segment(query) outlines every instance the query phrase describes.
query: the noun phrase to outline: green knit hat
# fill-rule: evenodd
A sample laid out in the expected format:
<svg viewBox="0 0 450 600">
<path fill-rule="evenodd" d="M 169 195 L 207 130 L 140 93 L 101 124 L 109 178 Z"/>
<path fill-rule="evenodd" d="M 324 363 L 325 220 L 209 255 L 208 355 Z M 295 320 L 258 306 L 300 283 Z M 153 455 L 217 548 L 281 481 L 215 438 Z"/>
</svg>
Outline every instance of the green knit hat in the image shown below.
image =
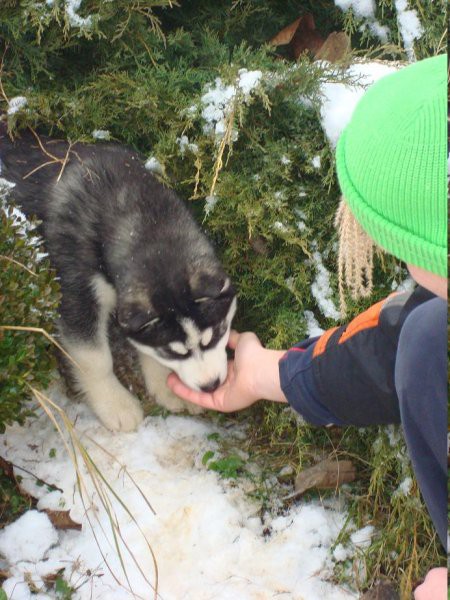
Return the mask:
<svg viewBox="0 0 450 600">
<path fill-rule="evenodd" d="M 354 111 L 351 121 L 340 137 L 336 153 L 337 172 L 342 192 L 352 212 L 363 228 L 378 245 L 401 260 L 442 276 L 447 276 L 447 62 L 445 54 L 415 63 L 381 79 L 366 92 Z"/>
</svg>

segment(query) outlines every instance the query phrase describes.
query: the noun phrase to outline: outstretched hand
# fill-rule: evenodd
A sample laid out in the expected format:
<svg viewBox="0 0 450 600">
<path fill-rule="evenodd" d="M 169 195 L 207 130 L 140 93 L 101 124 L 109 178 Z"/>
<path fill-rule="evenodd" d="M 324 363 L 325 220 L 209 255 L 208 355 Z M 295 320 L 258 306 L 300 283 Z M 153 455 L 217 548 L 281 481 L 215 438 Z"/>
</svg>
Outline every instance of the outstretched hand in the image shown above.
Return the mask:
<svg viewBox="0 0 450 600">
<path fill-rule="evenodd" d="M 212 393 L 208 393 L 194 390 L 186 386 L 174 372 L 168 376 L 167 383 L 168 387 L 177 395 L 185 400 L 199 405 L 205 408 L 225 412 L 232 412 L 246 408 L 262 398 L 287 402 L 280 388 L 278 370 L 278 362 L 284 352 L 264 349 L 257 336 L 251 332 L 239 333 L 231 330 L 228 347 L 235 351 L 234 360 L 229 361 L 227 377 L 224 383 Z"/>
</svg>

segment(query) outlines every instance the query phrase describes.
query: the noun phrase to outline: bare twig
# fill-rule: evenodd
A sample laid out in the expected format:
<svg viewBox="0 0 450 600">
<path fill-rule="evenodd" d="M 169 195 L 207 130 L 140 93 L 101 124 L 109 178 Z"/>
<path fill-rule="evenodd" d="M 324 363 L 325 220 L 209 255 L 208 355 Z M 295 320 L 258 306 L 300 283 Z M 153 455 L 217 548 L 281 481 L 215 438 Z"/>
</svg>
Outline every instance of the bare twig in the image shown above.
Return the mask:
<svg viewBox="0 0 450 600">
<path fill-rule="evenodd" d="M 120 547 L 120 541 L 128 552 L 144 579 L 154 591 L 154 600 L 160 598 L 158 591 L 158 569 L 156 559 L 153 550 L 144 533 L 135 518 L 126 505 L 120 498 L 100 471 L 76 435 L 73 425 L 64 410 L 41 392 L 30 387 L 37 400 L 57 430 L 69 455 L 74 466 L 77 480 L 77 486 L 87 519 L 96 543 L 106 566 L 114 579 L 120 587 L 128 591 L 136 598 L 143 598 L 133 592 Z M 79 462 L 79 456 L 87 470 L 95 490 L 109 518 L 114 544 L 128 587 L 121 582 L 110 566 L 101 546 L 92 522 L 89 508 L 85 502 L 89 495 L 82 477 Z M 155 585 L 151 583 L 145 574 L 122 534 L 116 513 L 112 504 L 112 499 L 116 500 L 129 516 L 142 535 L 145 541 L 153 560 L 155 575 Z M 54 411 L 61 417 L 66 432 L 71 436 L 69 442 L 64 435 L 60 423 L 56 418 Z M 109 541 L 101 522 L 97 517 L 97 522 L 105 538 Z M 134 483 L 137 489 L 142 493 L 138 486 Z M 114 458 L 116 462 L 121 463 Z"/>
<path fill-rule="evenodd" d="M 9 104 L 9 100 L 4 90 L 2 79 L 3 73 L 4 59 L 7 51 L 9 47 L 9 44 L 6 44 L 0 63 L 0 93 L 6 102 Z"/>
<path fill-rule="evenodd" d="M 53 491 L 55 490 L 60 492 L 63 493 L 63 490 L 57 486 L 53 484 L 49 483 L 36 475 L 32 472 L 25 468 L 14 463 L 10 463 L 13 467 L 22 471 L 33 477 L 37 482 L 41 482 L 44 486 L 45 485 Z"/>
<path fill-rule="evenodd" d="M 10 262 L 19 266 L 26 270 L 27 272 L 36 277 L 37 277 L 37 274 L 22 263 L 8 256 L 4 255 L 0 255 L 0 260 L 4 260 Z"/>
<path fill-rule="evenodd" d="M 61 162 L 58 160 L 51 160 L 39 165 L 33 169 L 25 175 L 24 175 L 22 179 L 26 179 L 39 170 L 49 165 L 54 164 L 57 162 Z"/>
<path fill-rule="evenodd" d="M 54 161 L 57 162 L 62 162 L 62 159 L 57 157 L 54 155 L 48 152 L 43 145 L 38 135 L 34 129 L 30 126 L 28 127 L 36 139 L 43 153 Z"/>
<path fill-rule="evenodd" d="M 62 161 L 62 165 L 58 176 L 56 181 L 59 182 L 62 175 L 66 166 L 69 156 L 69 154 L 73 145 L 73 143 L 69 142 L 69 145 L 65 156 L 63 160 Z"/>
<path fill-rule="evenodd" d="M 82 367 L 77 362 L 55 339 L 55 338 L 42 328 L 34 327 L 20 326 L 4 325 L 0 325 L 0 330 L 13 331 L 28 331 L 34 333 L 39 333 L 43 335 L 61 351 L 75 366 L 83 372 Z"/>
</svg>

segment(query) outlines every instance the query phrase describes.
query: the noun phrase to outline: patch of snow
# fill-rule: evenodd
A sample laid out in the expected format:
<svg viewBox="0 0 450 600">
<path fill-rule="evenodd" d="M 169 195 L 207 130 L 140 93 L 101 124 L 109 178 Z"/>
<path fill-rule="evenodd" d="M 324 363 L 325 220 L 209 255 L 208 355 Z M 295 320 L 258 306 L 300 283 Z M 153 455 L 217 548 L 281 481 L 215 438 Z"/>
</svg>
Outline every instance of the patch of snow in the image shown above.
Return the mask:
<svg viewBox="0 0 450 600">
<path fill-rule="evenodd" d="M 374 17 L 375 11 L 375 4 L 374 0 L 334 0 L 336 6 L 340 7 L 343 11 L 347 11 L 350 7 L 356 16 L 362 18 Z"/>
<path fill-rule="evenodd" d="M 413 291 L 416 286 L 417 285 L 414 279 L 409 275 L 406 278 L 399 282 L 393 281 L 391 287 L 393 291 L 403 292 L 404 291 Z"/>
<path fill-rule="evenodd" d="M 110 495 L 112 508 L 116 513 L 122 536 L 138 561 L 139 569 L 120 541 L 124 562 L 133 592 L 141 597 L 153 597 L 154 567 L 144 534 L 155 553 L 159 572 L 159 594 L 164 599 L 226 600 L 237 598 L 252 600 L 275 597 L 282 590 L 286 597 L 313 600 L 345 600 L 358 597 L 342 587 L 327 582 L 332 566 L 330 549 L 347 518 L 344 512 L 326 508 L 318 502 L 297 504 L 284 517 L 272 517 L 266 512 L 263 523 L 258 517 L 261 505 L 245 496 L 244 482 L 224 480 L 201 464 L 205 451 L 217 448 L 207 436 L 217 432 L 222 438 L 233 437 L 233 430 L 213 425 L 204 419 L 184 416 L 148 417 L 135 433 L 114 433 L 107 431 L 97 420 L 86 405 L 68 400 L 54 389 L 50 397 L 66 411 L 94 463 L 139 522 L 140 531 L 117 500 Z M 30 571 L 36 579 L 64 567 L 64 577 L 72 584 L 86 580 L 76 591 L 77 600 L 123 600 L 134 596 L 126 591 L 127 584 L 112 538 L 109 520 L 83 465 L 81 471 L 86 484 L 85 508 L 80 500 L 73 466 L 63 450 L 61 440 L 48 418 L 38 409 L 36 417 L 28 420 L 24 426 L 11 425 L 0 438 L 3 456 L 14 464 L 26 466 L 39 478 L 59 487 L 72 519 L 82 524 L 82 531 L 60 530 L 58 544 L 46 550 L 45 559 L 34 562 L 17 562 L 8 586 L 17 586 Z M 41 505 L 58 503 L 46 486 L 36 487 L 35 479 L 21 472 L 23 488 L 39 498 Z M 140 487 L 141 492 L 132 484 L 122 465 Z M 15 540 L 2 549 L 7 553 L 12 552 Z M 95 542 L 94 531 L 102 548 L 103 556 Z M 146 504 L 144 497 L 152 504 L 154 514 Z M 265 537 L 266 527 L 273 533 Z M 59 448 L 56 454 L 50 452 L 51 448 Z M 21 553 L 28 551 L 20 543 Z M 89 516 L 94 532 L 87 521 Z"/>
<path fill-rule="evenodd" d="M 393 495 L 393 497 L 402 496 L 408 496 L 410 493 L 412 486 L 413 482 L 412 478 L 408 476 L 400 483 L 398 487 L 395 491 Z"/>
<path fill-rule="evenodd" d="M 382 25 L 377 21 L 368 22 L 368 25 L 371 32 L 376 36 L 384 43 L 388 41 L 390 33 L 390 29 L 388 26 Z"/>
<path fill-rule="evenodd" d="M 48 599 L 51 597 L 46 594 L 32 594 L 27 584 L 24 580 L 23 576 L 14 576 L 5 580 L 2 585 L 2 589 L 6 594 L 7 600 L 41 600 Z"/>
<path fill-rule="evenodd" d="M 144 167 L 151 172 L 161 175 L 163 175 L 163 167 L 156 157 L 150 157 L 145 163 Z"/>
<path fill-rule="evenodd" d="M 82 0 L 65 0 L 65 6 L 66 14 L 68 18 L 70 25 L 74 27 L 84 28 L 86 29 L 92 27 L 92 16 L 82 17 L 77 13 L 81 5 Z"/>
<path fill-rule="evenodd" d="M 10 99 L 8 105 L 7 113 L 8 115 L 12 115 L 16 113 L 26 106 L 28 102 L 26 97 L 22 96 L 17 96 Z"/>
<path fill-rule="evenodd" d="M 253 71 L 249 71 L 246 69 L 240 69 L 237 84 L 242 91 L 245 97 L 248 98 L 253 90 L 259 83 L 262 77 L 262 72 L 258 70 Z"/>
<path fill-rule="evenodd" d="M 350 120 L 354 110 L 357 104 L 365 92 L 364 86 L 369 86 L 387 74 L 395 72 L 397 68 L 390 65 L 383 64 L 379 62 L 374 62 L 370 63 L 356 63 L 350 66 L 347 70 L 347 74 L 355 79 L 359 79 L 357 84 L 353 85 L 326 82 L 321 85 L 321 91 L 323 95 L 323 100 L 321 108 L 321 120 L 322 126 L 332 146 L 336 146 L 339 136 Z"/>
<path fill-rule="evenodd" d="M 285 283 L 287 288 L 291 291 L 294 292 L 295 290 L 295 278 L 292 276 L 285 278 Z"/>
<path fill-rule="evenodd" d="M 36 510 L 30 510 L 26 512 L 15 521 L 5 527 L 0 533 L 0 551 L 11 565 L 20 561 L 30 561 L 37 562 L 43 559 L 50 548 L 58 542 L 58 534 L 46 513 L 40 512 Z"/>
<path fill-rule="evenodd" d="M 177 143 L 180 149 L 181 154 L 183 157 L 187 149 L 188 150 L 195 154 L 197 154 L 199 149 L 197 144 L 193 143 L 190 143 L 189 140 L 188 136 L 184 135 L 180 136 L 182 137 L 177 138 Z"/>
<path fill-rule="evenodd" d="M 282 477 L 287 476 L 293 475 L 295 472 L 293 467 L 291 466 L 293 465 L 285 465 L 285 466 L 281 468 L 278 475 Z"/>
<path fill-rule="evenodd" d="M 111 140 L 111 136 L 110 131 L 106 130 L 94 129 L 91 134 L 94 139 L 103 140 Z"/>
<path fill-rule="evenodd" d="M 213 210 L 219 199 L 218 195 L 212 194 L 214 195 L 206 196 L 205 199 L 205 205 L 204 209 L 206 216 L 209 216 L 210 214 Z"/>
<path fill-rule="evenodd" d="M 200 98 L 203 105 L 201 116 L 205 122 L 203 128 L 204 133 L 213 133 L 222 136 L 224 132 L 226 118 L 230 113 L 232 102 L 235 96 L 236 91 L 234 86 L 224 84 L 219 76 L 215 81 L 214 86 L 210 86 L 205 94 Z"/>
<path fill-rule="evenodd" d="M 309 337 L 314 337 L 322 335 L 324 331 L 320 326 L 314 315 L 312 311 L 305 310 L 304 315 L 306 320 L 307 328 L 307 333 Z"/>
<path fill-rule="evenodd" d="M 321 159 L 320 155 L 316 155 L 311 161 L 312 166 L 317 169 L 320 169 L 321 165 Z"/>
<path fill-rule="evenodd" d="M 335 4 L 345 12 L 351 8 L 357 18 L 364 19 L 364 22 L 360 28 L 360 31 L 364 31 L 368 27 L 373 35 L 377 36 L 383 43 L 387 42 L 390 31 L 389 27 L 380 24 L 375 18 L 375 4 L 374 0 L 335 0 Z"/>
<path fill-rule="evenodd" d="M 354 551 L 350 548 L 348 547 L 344 547 L 343 544 L 339 543 L 335 548 L 333 551 L 333 557 L 336 561 L 337 562 L 343 562 L 354 555 Z"/>
<path fill-rule="evenodd" d="M 262 75 L 262 71 L 248 71 L 245 69 L 240 69 L 235 85 L 225 85 L 222 81 L 220 77 L 216 78 L 214 84 L 209 86 L 205 94 L 200 98 L 203 106 L 201 114 L 204 121 L 203 130 L 206 134 L 214 133 L 217 138 L 221 139 L 226 132 L 227 124 L 227 119 L 231 112 L 233 104 L 238 94 L 242 95 L 245 103 L 249 100 L 252 92 L 260 82 Z M 232 141 L 236 141 L 238 134 L 237 130 L 232 130 Z"/>
<path fill-rule="evenodd" d="M 0 177 L 0 199 L 4 199 L 9 195 L 10 191 L 14 188 L 16 184 L 5 179 Z"/>
<path fill-rule="evenodd" d="M 385 427 L 385 431 L 389 441 L 389 443 L 391 447 L 395 447 L 402 441 L 402 437 L 401 433 L 400 428 L 394 425 L 388 425 Z"/>
<path fill-rule="evenodd" d="M 285 224 L 280 221 L 275 221 L 273 224 L 273 229 L 282 233 L 287 233 L 289 229 L 288 228 Z"/>
<path fill-rule="evenodd" d="M 397 19 L 399 31 L 408 57 L 410 61 L 415 60 L 414 45 L 415 40 L 421 38 L 424 32 L 424 29 L 418 17 L 417 11 L 414 9 L 409 10 L 407 0 L 395 0 L 395 5 L 397 12 Z"/>
<path fill-rule="evenodd" d="M 333 292 L 330 285 L 330 275 L 323 263 L 321 254 L 317 250 L 313 252 L 312 261 L 316 271 L 316 275 L 314 281 L 311 286 L 311 292 L 324 316 L 335 320 L 339 320 L 340 314 L 333 300 Z"/>
<path fill-rule="evenodd" d="M 361 529 L 351 534 L 350 539 L 353 544 L 356 548 L 367 549 L 371 544 L 372 540 L 375 530 L 372 525 L 368 525 Z"/>
</svg>

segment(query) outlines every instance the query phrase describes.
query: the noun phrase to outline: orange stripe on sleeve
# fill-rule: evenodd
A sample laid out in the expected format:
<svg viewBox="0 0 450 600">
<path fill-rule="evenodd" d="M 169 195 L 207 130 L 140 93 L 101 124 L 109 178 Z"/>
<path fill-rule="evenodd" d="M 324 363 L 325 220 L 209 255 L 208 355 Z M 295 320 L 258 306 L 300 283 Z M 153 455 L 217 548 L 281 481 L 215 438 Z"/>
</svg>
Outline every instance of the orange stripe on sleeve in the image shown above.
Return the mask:
<svg viewBox="0 0 450 600">
<path fill-rule="evenodd" d="M 352 320 L 348 325 L 341 336 L 338 343 L 340 344 L 344 343 L 357 333 L 366 329 L 372 328 L 377 326 L 379 322 L 380 314 L 386 299 L 383 300 L 375 304 Z"/>
<path fill-rule="evenodd" d="M 313 352 L 313 357 L 319 356 L 321 354 L 325 351 L 328 341 L 332 335 L 338 328 L 338 326 L 335 327 L 326 331 L 318 340 L 315 345 Z"/>
</svg>

